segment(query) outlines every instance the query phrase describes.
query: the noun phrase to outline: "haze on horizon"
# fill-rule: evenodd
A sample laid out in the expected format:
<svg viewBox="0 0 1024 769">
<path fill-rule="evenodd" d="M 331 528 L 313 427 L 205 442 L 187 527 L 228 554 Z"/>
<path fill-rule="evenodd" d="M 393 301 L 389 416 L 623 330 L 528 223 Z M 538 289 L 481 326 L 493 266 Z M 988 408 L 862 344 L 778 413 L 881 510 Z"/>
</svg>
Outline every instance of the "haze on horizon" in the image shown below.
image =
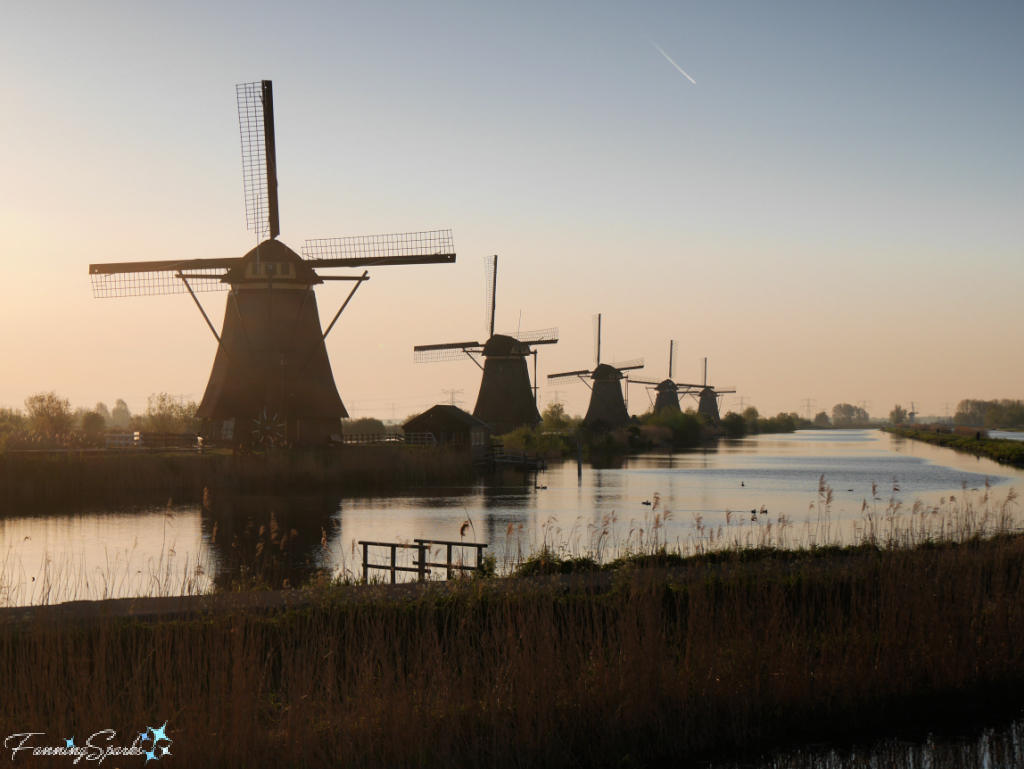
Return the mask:
<svg viewBox="0 0 1024 769">
<path fill-rule="evenodd" d="M 297 251 L 308 238 L 452 228 L 457 265 L 377 268 L 327 340 L 339 392 L 353 416 L 401 417 L 446 399 L 441 389 L 458 389 L 471 410 L 481 377 L 472 363 L 412 364 L 412 346 L 483 337 L 484 255 L 499 253 L 498 329 L 560 327 L 561 342 L 540 351 L 541 407 L 555 397 L 544 375 L 592 364 L 591 315 L 604 314 L 604 360 L 646 357 L 645 378 L 666 375 L 668 340 L 681 341 L 677 380 L 694 380 L 706 355 L 712 384 L 733 386 L 763 413 L 800 410 L 804 397 L 826 411 L 839 402 L 870 401 L 873 416 L 914 400 L 920 413 L 934 414 L 964 398 L 1020 398 L 1024 364 L 1021 354 L 1024 221 L 1024 5 L 1010 2 L 867 4 L 780 3 L 533 3 L 486 7 L 473 3 L 277 4 L 72 5 L 21 1 L 5 4 L 1 28 L 0 222 L 6 241 L 0 310 L 0 406 L 21 406 L 27 395 L 52 388 L 82 407 L 123 398 L 138 412 L 158 390 L 202 398 L 217 345 L 188 295 L 93 300 L 88 263 L 242 255 L 255 244 L 246 227 L 234 84 L 266 78 L 274 81 L 282 240 Z M 333 283 L 316 289 L 325 326 L 349 287 Z M 589 392 L 582 384 L 557 388 L 571 412 L 585 412 Z M 226 294 L 200 295 L 219 328 Z M 635 388 L 630 411 L 646 409 L 646 395 Z"/>
</svg>

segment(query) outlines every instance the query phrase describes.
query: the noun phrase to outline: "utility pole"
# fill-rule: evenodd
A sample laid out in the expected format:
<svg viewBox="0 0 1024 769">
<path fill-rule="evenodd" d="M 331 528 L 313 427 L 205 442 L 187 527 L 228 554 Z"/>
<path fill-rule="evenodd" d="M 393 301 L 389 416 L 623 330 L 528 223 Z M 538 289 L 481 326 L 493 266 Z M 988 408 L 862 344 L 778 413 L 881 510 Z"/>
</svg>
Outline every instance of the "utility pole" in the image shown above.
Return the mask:
<svg viewBox="0 0 1024 769">
<path fill-rule="evenodd" d="M 559 390 L 551 391 L 551 396 L 549 399 L 549 404 L 556 403 L 562 403 L 561 396 L 566 392 Z"/>
<path fill-rule="evenodd" d="M 807 418 L 809 422 L 811 419 L 811 412 L 812 408 L 816 407 L 816 399 L 806 398 L 801 401 L 801 406 L 806 407 Z"/>
<path fill-rule="evenodd" d="M 943 402 L 945 403 L 941 404 L 944 410 L 944 414 L 947 420 L 949 420 L 951 416 L 951 408 L 953 404 L 948 402 Z"/>
<path fill-rule="evenodd" d="M 749 402 L 749 398 L 743 396 L 739 396 L 734 400 L 737 400 L 739 408 L 743 409 L 747 404 Z"/>
</svg>

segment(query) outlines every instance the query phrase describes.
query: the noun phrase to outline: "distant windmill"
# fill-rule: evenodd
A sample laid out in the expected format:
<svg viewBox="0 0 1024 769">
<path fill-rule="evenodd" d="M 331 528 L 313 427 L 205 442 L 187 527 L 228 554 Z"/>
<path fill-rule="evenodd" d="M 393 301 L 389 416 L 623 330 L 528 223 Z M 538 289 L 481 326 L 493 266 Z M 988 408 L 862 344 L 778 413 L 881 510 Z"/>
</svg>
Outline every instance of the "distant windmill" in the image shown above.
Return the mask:
<svg viewBox="0 0 1024 769">
<path fill-rule="evenodd" d="M 660 381 L 652 379 L 636 378 L 627 379 L 628 384 L 639 384 L 654 390 L 658 393 L 653 405 L 654 412 L 658 413 L 667 410 L 681 411 L 679 399 L 680 390 L 685 394 L 702 389 L 701 385 L 695 385 L 678 383 L 673 380 L 674 374 L 674 366 L 677 359 L 676 353 L 678 345 L 678 341 L 670 341 L 668 378 Z"/>
<path fill-rule="evenodd" d="M 734 388 L 715 389 L 707 384 L 707 358 L 702 358 L 703 377 L 703 385 L 692 387 L 699 389 L 699 393 L 688 392 L 698 399 L 698 413 L 707 415 L 716 421 L 720 421 L 720 399 L 723 395 L 737 392 Z"/>
<path fill-rule="evenodd" d="M 279 235 L 276 155 L 272 82 L 268 80 L 236 86 L 241 136 L 247 227 L 255 233 L 259 245 L 240 258 L 185 258 L 161 261 L 89 265 L 93 291 L 96 298 L 190 293 L 218 344 L 212 372 L 196 415 L 203 420 L 203 436 L 238 443 L 272 444 L 280 440 L 306 445 L 325 444 L 331 434 L 341 433 L 341 418 L 349 416 L 336 387 L 324 340 L 367 275 L 321 276 L 311 268 L 339 268 L 456 262 L 450 231 L 307 241 L 303 258 L 275 238 Z M 331 280 L 356 282 L 326 330 L 322 329 L 313 286 Z M 221 334 L 217 332 L 196 296 L 197 291 L 229 290 Z"/>
<path fill-rule="evenodd" d="M 595 341 L 595 366 L 593 370 L 581 370 L 548 375 L 548 386 L 553 385 L 581 381 L 591 387 L 591 397 L 587 413 L 584 419 L 584 426 L 612 429 L 620 427 L 629 422 L 629 415 L 624 401 L 622 388 L 623 372 L 643 368 L 644 364 L 643 358 L 610 364 L 601 364 L 601 314 L 593 316 Z M 592 386 L 587 380 L 594 382 Z"/>
<path fill-rule="evenodd" d="M 915 424 L 915 419 L 917 415 L 917 411 L 915 407 L 915 403 L 911 400 L 911 408 L 908 414 L 908 418 L 909 424 Z"/>
<path fill-rule="evenodd" d="M 485 328 L 488 338 L 484 344 L 474 341 L 414 346 L 414 362 L 419 363 L 470 359 L 482 369 L 481 384 L 473 416 L 489 425 L 495 435 L 501 435 L 524 425 L 536 425 L 542 421 L 537 406 L 537 387 L 531 386 L 526 357 L 534 355 L 534 378 L 536 382 L 537 345 L 558 343 L 558 329 L 554 328 L 538 331 L 495 334 L 496 289 L 498 256 L 485 257 Z M 477 356 L 483 357 L 484 365 L 480 365 Z"/>
</svg>

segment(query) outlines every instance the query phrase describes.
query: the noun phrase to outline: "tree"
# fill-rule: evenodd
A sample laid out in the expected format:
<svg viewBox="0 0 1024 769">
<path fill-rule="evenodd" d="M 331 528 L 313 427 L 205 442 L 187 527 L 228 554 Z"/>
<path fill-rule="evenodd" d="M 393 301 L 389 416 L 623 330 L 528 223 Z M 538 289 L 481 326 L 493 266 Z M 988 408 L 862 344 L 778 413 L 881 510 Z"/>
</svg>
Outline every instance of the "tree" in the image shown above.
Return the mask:
<svg viewBox="0 0 1024 769">
<path fill-rule="evenodd" d="M 827 412 L 821 411 L 814 417 L 813 424 L 819 427 L 826 427 L 830 425 L 830 421 Z"/>
<path fill-rule="evenodd" d="M 893 425 L 897 425 L 906 421 L 908 417 L 908 412 L 900 404 L 896 404 L 894 408 L 890 413 L 889 418 Z"/>
<path fill-rule="evenodd" d="M 544 410 L 542 414 L 543 419 L 542 426 L 542 430 L 549 431 L 561 431 L 577 427 L 582 420 L 579 416 L 573 417 L 567 413 L 563 404 L 558 402 L 551 402 Z"/>
<path fill-rule="evenodd" d="M 381 419 L 369 417 L 363 417 L 363 418 L 343 420 L 343 428 L 345 433 L 350 435 L 371 434 L 380 434 L 388 432 L 385 426 Z"/>
<path fill-rule="evenodd" d="M 747 422 L 742 415 L 730 411 L 721 419 L 721 425 L 726 435 L 731 438 L 741 438 L 746 434 L 747 428 Z"/>
<path fill-rule="evenodd" d="M 102 402 L 98 402 L 94 408 L 93 411 L 103 417 L 105 421 L 109 422 L 111 419 L 111 415 L 106 404 Z"/>
<path fill-rule="evenodd" d="M 837 404 L 833 409 L 832 420 L 835 427 L 847 427 L 868 422 L 870 418 L 867 412 L 863 408 L 854 406 L 850 404 L 842 403 L 844 404 Z"/>
<path fill-rule="evenodd" d="M 58 395 L 53 391 L 31 395 L 25 401 L 29 424 L 35 431 L 48 435 L 54 435 L 67 432 L 71 429 L 74 419 L 69 400 Z"/>
<path fill-rule="evenodd" d="M 195 413 L 198 405 L 191 398 L 183 399 L 162 392 L 152 394 L 148 399 L 147 409 L 144 416 L 147 429 L 157 432 L 194 432 L 196 428 L 196 422 Z"/>
<path fill-rule="evenodd" d="M 80 424 L 82 433 L 88 437 L 96 437 L 106 426 L 106 420 L 103 415 L 95 411 L 83 413 Z"/>
<path fill-rule="evenodd" d="M 111 425 L 121 428 L 128 428 L 132 419 L 132 414 L 126 402 L 122 399 L 117 399 L 115 406 L 111 413 Z"/>
</svg>

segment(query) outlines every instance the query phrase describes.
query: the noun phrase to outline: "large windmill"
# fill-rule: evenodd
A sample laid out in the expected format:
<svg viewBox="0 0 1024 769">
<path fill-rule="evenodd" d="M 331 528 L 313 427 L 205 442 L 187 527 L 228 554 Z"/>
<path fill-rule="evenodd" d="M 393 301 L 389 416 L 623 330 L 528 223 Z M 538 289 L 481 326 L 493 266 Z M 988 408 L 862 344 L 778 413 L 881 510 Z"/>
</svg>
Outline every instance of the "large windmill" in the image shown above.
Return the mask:
<svg viewBox="0 0 1024 769">
<path fill-rule="evenodd" d="M 370 277 L 365 269 L 361 274 L 320 276 L 313 268 L 363 268 L 376 265 L 450 263 L 456 260 L 450 231 L 444 231 L 306 241 L 302 257 L 279 241 L 277 178 L 272 83 L 268 80 L 236 86 L 241 136 L 247 225 L 256 234 L 257 246 L 240 258 L 183 258 L 174 260 L 90 265 L 93 291 L 96 298 L 190 293 L 218 344 L 212 372 L 196 416 L 202 419 L 204 437 L 239 443 L 271 443 L 282 439 L 294 444 L 325 444 L 331 434 L 341 433 L 341 418 L 349 416 L 337 390 L 324 341 L 359 286 Z M 355 283 L 327 328 L 323 332 L 313 287 L 326 281 L 351 281 Z M 229 291 L 220 335 L 197 298 L 198 291 Z"/>
<path fill-rule="evenodd" d="M 642 358 L 610 364 L 601 364 L 601 314 L 596 314 L 593 318 L 595 348 L 595 366 L 593 370 L 581 370 L 548 375 L 548 386 L 553 385 L 581 381 L 592 389 L 588 410 L 583 422 L 584 426 L 611 429 L 620 427 L 628 423 L 630 418 L 624 401 L 621 383 L 623 372 L 643 368 L 644 362 Z"/>
<path fill-rule="evenodd" d="M 498 256 L 485 257 L 485 327 L 488 337 L 484 344 L 474 341 L 414 346 L 414 362 L 419 363 L 470 359 L 482 369 L 481 384 L 473 416 L 489 425 L 494 434 L 501 435 L 524 425 L 536 425 L 542 420 L 537 407 L 537 387 L 531 386 L 526 357 L 534 355 L 534 380 L 536 380 L 537 345 L 558 343 L 558 328 L 537 331 L 495 334 L 496 289 Z M 484 359 L 482 366 L 477 359 L 478 355 Z"/>
<path fill-rule="evenodd" d="M 640 384 L 656 391 L 657 395 L 653 405 L 654 412 L 658 413 L 667 410 L 681 411 L 679 396 L 680 392 L 686 394 L 701 389 L 701 385 L 678 383 L 674 381 L 674 368 L 677 356 L 678 341 L 671 340 L 670 345 L 668 371 L 668 378 L 663 380 L 639 378 L 629 378 L 626 384 Z"/>
</svg>

